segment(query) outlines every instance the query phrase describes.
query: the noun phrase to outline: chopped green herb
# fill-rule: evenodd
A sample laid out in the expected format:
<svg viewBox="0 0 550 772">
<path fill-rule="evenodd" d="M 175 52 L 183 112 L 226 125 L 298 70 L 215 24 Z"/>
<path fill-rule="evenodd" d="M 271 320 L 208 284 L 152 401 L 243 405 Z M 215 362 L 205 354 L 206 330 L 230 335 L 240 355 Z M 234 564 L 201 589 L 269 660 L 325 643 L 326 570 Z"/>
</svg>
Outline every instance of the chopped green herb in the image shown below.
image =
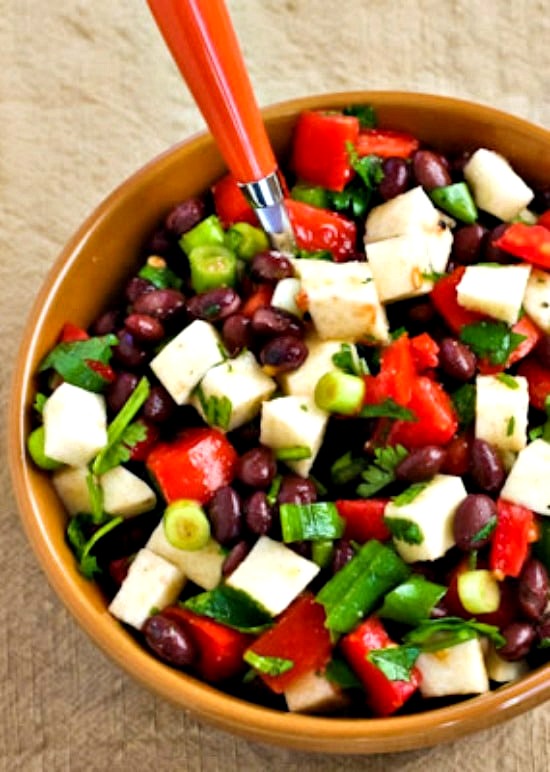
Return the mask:
<svg viewBox="0 0 550 772">
<path fill-rule="evenodd" d="M 47 396 L 44 394 L 39 392 L 36 393 L 33 405 L 34 410 L 41 415 L 43 412 L 44 406 L 47 400 Z"/>
<path fill-rule="evenodd" d="M 394 681 L 411 681 L 412 670 L 420 653 L 420 648 L 409 645 L 400 646 L 383 648 L 369 651 L 366 659 L 380 669 L 389 680 Z"/>
<path fill-rule="evenodd" d="M 481 635 L 489 637 L 497 648 L 505 644 L 505 640 L 496 626 L 477 622 L 473 620 L 466 620 L 456 617 L 445 617 L 447 618 L 425 620 L 415 629 L 407 633 L 404 637 L 404 642 L 419 646 L 423 652 L 433 652 L 456 645 Z"/>
<path fill-rule="evenodd" d="M 279 448 L 274 450 L 275 458 L 280 461 L 296 461 L 310 458 L 312 454 L 311 449 L 307 446 L 293 446 L 295 447 Z"/>
<path fill-rule="evenodd" d="M 274 506 L 276 504 L 278 495 L 281 487 L 283 476 L 279 474 L 275 476 L 268 491 L 266 495 L 267 502 L 270 506 Z"/>
<path fill-rule="evenodd" d="M 537 648 L 544 649 L 550 648 L 550 637 L 545 637 L 541 639 L 537 645 Z"/>
<path fill-rule="evenodd" d="M 44 358 L 39 368 L 40 373 L 50 368 L 52 368 L 68 383 L 93 392 L 101 392 L 107 383 L 106 379 L 92 368 L 88 363 L 93 362 L 100 362 L 107 365 L 110 360 L 113 346 L 118 345 L 118 338 L 112 334 L 99 337 L 93 337 L 86 340 L 82 340 L 60 343 Z"/>
<path fill-rule="evenodd" d="M 334 260 L 333 256 L 331 252 L 327 250 L 323 250 L 311 251 L 303 249 L 296 249 L 295 254 L 296 258 L 301 259 L 312 259 L 329 261 L 333 262 Z"/>
<path fill-rule="evenodd" d="M 91 536 L 88 536 L 94 525 L 93 517 L 89 515 L 81 514 L 72 517 L 67 528 L 67 537 L 69 542 L 75 553 L 79 566 L 79 570 L 86 578 L 91 579 L 97 574 L 102 572 L 95 556 L 90 554 L 93 547 L 99 540 L 124 520 L 120 517 L 110 519 L 99 528 L 92 532 Z"/>
<path fill-rule="evenodd" d="M 508 420 L 507 425 L 506 436 L 509 436 L 513 435 L 515 427 L 515 418 L 514 416 L 510 416 Z"/>
<path fill-rule="evenodd" d="M 431 271 L 426 271 L 421 273 L 422 278 L 428 281 L 434 282 L 434 283 L 438 281 L 442 278 L 447 275 L 443 272 L 438 272 L 434 270 L 429 270 Z"/>
<path fill-rule="evenodd" d="M 502 372 L 496 375 L 496 379 L 502 383 L 509 388 L 515 390 L 519 388 L 519 384 L 517 379 L 507 373 Z"/>
<path fill-rule="evenodd" d="M 149 258 L 146 263 L 139 271 L 138 276 L 152 283 L 158 289 L 172 288 L 179 290 L 183 283 L 182 279 L 175 274 L 167 265 L 164 259 L 154 256 Z"/>
<path fill-rule="evenodd" d="M 395 480 L 395 470 L 399 463 L 408 456 L 408 451 L 401 445 L 387 447 L 376 448 L 374 452 L 375 456 L 375 461 L 361 474 L 364 482 L 359 485 L 357 489 L 358 495 L 364 498 L 370 497 Z"/>
<path fill-rule="evenodd" d="M 450 395 L 460 424 L 464 427 L 472 423 L 475 417 L 476 393 L 476 388 L 474 384 L 465 383 Z"/>
<path fill-rule="evenodd" d="M 391 330 L 390 336 L 392 340 L 393 341 L 397 340 L 407 333 L 407 331 L 405 327 L 401 326 L 392 331 Z"/>
<path fill-rule="evenodd" d="M 277 676 L 287 672 L 294 667 L 294 662 L 290 659 L 256 654 L 252 649 L 248 649 L 243 655 L 243 659 L 257 671 L 263 674 L 271 676 Z"/>
<path fill-rule="evenodd" d="M 375 155 L 359 156 L 355 148 L 351 143 L 346 143 L 351 165 L 363 182 L 366 188 L 372 191 L 377 187 L 384 177 L 381 158 Z"/>
<path fill-rule="evenodd" d="M 360 357 L 355 346 L 349 343 L 342 343 L 339 351 L 332 356 L 332 361 L 335 366 L 347 373 L 359 376 L 369 374 L 369 368 L 365 359 Z"/>
<path fill-rule="evenodd" d="M 471 324 L 464 325 L 460 333 L 460 340 L 469 346 L 477 356 L 487 357 L 492 364 L 505 364 L 511 352 L 526 338 L 514 332 L 503 322 L 499 322 L 482 320 Z"/>
<path fill-rule="evenodd" d="M 207 398 L 200 384 L 195 390 L 205 417 L 206 422 L 211 426 L 215 426 L 225 431 L 227 431 L 230 424 L 232 412 L 232 402 L 225 396 L 220 397 L 213 395 Z"/>
<path fill-rule="evenodd" d="M 364 405 L 358 415 L 362 418 L 366 418 L 385 417 L 397 420 L 412 421 L 416 421 L 416 417 L 413 411 L 396 403 L 392 398 L 388 398 L 379 404 Z"/>
<path fill-rule="evenodd" d="M 361 128 L 375 128 L 377 124 L 376 114 L 374 107 L 370 105 L 353 104 L 343 109 L 343 114 L 358 117 Z"/>
<path fill-rule="evenodd" d="M 331 478 L 332 482 L 336 485 L 343 485 L 350 482 L 355 479 L 365 470 L 366 464 L 365 459 L 359 458 L 353 458 L 351 451 L 348 451 L 333 463 L 330 470 Z"/>
<path fill-rule="evenodd" d="M 428 483 L 426 482 L 419 482 L 413 484 L 400 494 L 393 498 L 393 504 L 398 507 L 406 505 L 412 502 L 427 487 Z"/>
<path fill-rule="evenodd" d="M 86 478 L 86 483 L 90 500 L 91 515 L 94 523 L 98 524 L 103 522 L 105 515 L 103 507 L 103 492 L 97 476 L 92 471 L 88 471 Z"/>
<path fill-rule="evenodd" d="M 369 207 L 372 195 L 372 191 L 366 187 L 363 181 L 360 177 L 354 177 L 345 187 L 343 191 L 328 191 L 328 207 L 333 210 L 355 218 L 364 218 Z"/>
<path fill-rule="evenodd" d="M 272 618 L 270 613 L 245 592 L 227 585 L 220 585 L 212 590 L 201 593 L 186 600 L 181 605 L 199 615 L 206 616 L 237 630 L 257 634 L 272 626 Z"/>
<path fill-rule="evenodd" d="M 305 540 L 312 541 L 323 539 L 336 539 L 342 537 L 345 527 L 345 521 L 339 514 L 335 504 L 331 502 L 316 502 L 308 504 L 286 503 L 280 504 L 279 509 L 283 542 L 288 543 Z"/>
<path fill-rule="evenodd" d="M 478 530 L 473 536 L 471 540 L 473 544 L 483 541 L 489 537 L 496 527 L 497 523 L 497 518 L 498 517 L 494 516 L 489 519 L 487 523 Z"/>
<path fill-rule="evenodd" d="M 344 689 L 349 689 L 354 688 L 361 689 L 362 685 L 359 680 L 345 660 L 334 658 L 327 665 L 324 673 L 327 679 Z"/>
<path fill-rule="evenodd" d="M 418 545 L 423 543 L 424 539 L 423 533 L 417 523 L 407 518 L 392 517 L 384 517 L 384 522 L 395 538 L 408 544 Z"/>
</svg>

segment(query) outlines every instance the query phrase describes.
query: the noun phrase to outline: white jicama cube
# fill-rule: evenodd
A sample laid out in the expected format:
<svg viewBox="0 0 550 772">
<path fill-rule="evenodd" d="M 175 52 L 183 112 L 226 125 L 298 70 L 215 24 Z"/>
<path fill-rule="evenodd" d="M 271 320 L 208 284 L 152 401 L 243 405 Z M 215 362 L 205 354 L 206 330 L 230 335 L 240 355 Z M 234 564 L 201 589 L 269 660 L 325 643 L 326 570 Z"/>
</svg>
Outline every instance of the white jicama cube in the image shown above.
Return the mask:
<svg viewBox="0 0 550 772">
<path fill-rule="evenodd" d="M 185 577 L 182 571 L 172 563 L 143 547 L 138 553 L 130 565 L 128 573 L 117 593 L 109 606 L 110 613 L 123 622 L 137 629 L 141 629 L 146 620 L 157 610 L 161 610 L 175 602 L 180 594 L 185 582 Z"/>
<path fill-rule="evenodd" d="M 219 543 L 211 538 L 204 547 L 198 550 L 183 550 L 173 546 L 167 539 L 162 520 L 151 535 L 146 545 L 148 549 L 168 560 L 179 568 L 186 577 L 205 590 L 211 590 L 219 584 L 222 578 L 222 566 L 225 559 L 225 555 Z"/>
<path fill-rule="evenodd" d="M 366 220 L 366 229 L 365 240 L 367 244 L 419 231 L 427 233 L 438 233 L 440 226 L 441 214 L 420 185 L 396 197 L 371 209 Z"/>
<path fill-rule="evenodd" d="M 200 383 L 200 396 L 196 391 L 190 400 L 206 422 L 225 431 L 230 431 L 253 419 L 260 409 L 261 405 L 277 388 L 275 381 L 264 373 L 251 352 L 245 351 L 237 356 L 213 367 L 206 374 Z M 223 412 L 216 409 L 216 405 L 220 405 L 220 400 L 226 400 L 228 422 L 225 424 L 219 420 Z M 207 403 L 214 406 L 210 416 L 205 408 Z"/>
<path fill-rule="evenodd" d="M 107 421 L 105 400 L 103 396 L 65 382 L 56 388 L 44 405 L 43 416 L 45 443 L 45 455 L 54 460 L 76 467 L 86 465 L 107 443 Z"/>
<path fill-rule="evenodd" d="M 531 269 L 530 265 L 475 265 L 467 267 L 457 287 L 457 302 L 467 309 L 480 312 L 513 325 L 518 319 Z"/>
<path fill-rule="evenodd" d="M 366 251 L 368 262 L 371 268 L 380 299 L 382 303 L 391 302 L 428 293 L 432 290 L 434 282 L 431 276 L 434 272 L 444 272 L 452 245 L 453 237 L 451 232 L 445 225 L 436 233 L 428 235 L 419 230 L 395 237 L 367 244 Z"/>
<path fill-rule="evenodd" d="M 318 408 L 312 398 L 305 396 L 287 396 L 274 399 L 263 403 L 262 408 L 260 431 L 260 443 L 274 450 L 296 448 L 308 448 L 310 452 L 309 457 L 299 460 L 289 460 L 285 462 L 292 470 L 303 477 L 307 477 L 322 443 L 328 420 L 328 414 Z"/>
<path fill-rule="evenodd" d="M 420 684 L 420 691 L 423 697 L 438 697 L 451 695 L 476 694 L 487 692 L 490 688 L 481 644 L 478 638 L 473 638 L 462 643 L 430 653 L 422 653 L 415 663 L 421 675 Z"/>
<path fill-rule="evenodd" d="M 438 474 L 430 481 L 407 503 L 399 503 L 399 499 L 390 501 L 386 507 L 385 518 L 392 533 L 395 546 L 404 561 L 411 563 L 417 561 L 434 560 L 443 556 L 455 543 L 453 533 L 453 522 L 455 511 L 467 494 L 461 478 L 457 476 Z M 408 538 L 399 538 L 394 534 L 401 531 L 405 534 L 409 530 Z"/>
<path fill-rule="evenodd" d="M 307 300 L 307 307 L 319 338 L 326 340 L 343 339 L 351 342 L 372 340 L 385 343 L 390 335 L 385 311 L 380 302 L 370 266 L 366 262 L 351 261 L 343 263 L 311 259 L 297 259 L 293 263 L 302 280 L 302 292 Z"/>
<path fill-rule="evenodd" d="M 62 468 L 54 472 L 52 476 L 53 485 L 65 508 L 70 515 L 90 513 L 90 497 L 87 482 L 88 469 L 85 465 L 81 467 L 68 467 Z"/>
<path fill-rule="evenodd" d="M 536 439 L 519 452 L 518 456 L 510 471 L 500 495 L 505 500 L 522 505 L 542 515 L 550 515 L 550 444 L 542 439 Z"/>
<path fill-rule="evenodd" d="M 508 451 L 518 452 L 527 444 L 527 430 L 529 401 L 528 384 L 526 378 L 507 374 L 495 375 L 477 376 L 476 383 L 475 437 L 486 441 L 504 453 Z"/>
<path fill-rule="evenodd" d="M 219 334 L 211 324 L 201 320 L 195 320 L 170 341 L 164 347 L 150 363 L 150 367 L 177 404 L 181 405 L 188 402 L 191 393 L 209 369 L 224 359 L 223 348 Z"/>
<path fill-rule="evenodd" d="M 533 268 L 529 277 L 523 300 L 523 305 L 527 314 L 545 333 L 550 334 L 550 273 L 539 269 Z"/>
<path fill-rule="evenodd" d="M 486 655 L 486 666 L 489 679 L 498 683 L 506 683 L 517 679 L 524 675 L 530 669 L 525 659 L 513 661 L 508 661 L 499 656 L 493 645 L 491 644 Z"/>
<path fill-rule="evenodd" d="M 288 395 L 313 397 L 316 385 L 320 378 L 329 371 L 334 370 L 336 366 L 333 361 L 333 356 L 340 353 L 343 345 L 348 345 L 356 355 L 356 349 L 354 344 L 347 344 L 343 341 L 331 340 L 323 341 L 314 336 L 310 336 L 305 340 L 308 350 L 308 354 L 306 359 L 300 367 L 293 371 L 279 375 L 279 381 L 284 392 Z"/>
<path fill-rule="evenodd" d="M 298 678 L 287 687 L 284 694 L 289 712 L 309 713 L 313 714 L 334 713 L 348 705 L 350 701 L 348 695 L 336 684 L 328 679 L 325 675 L 311 671 Z"/>
<path fill-rule="evenodd" d="M 514 170 L 506 159 L 497 153 L 485 148 L 479 148 L 471 157 L 464 168 L 464 176 L 471 189 L 476 203 L 479 208 L 507 222 L 513 220 L 532 200 L 534 193 Z"/>
<path fill-rule="evenodd" d="M 281 543 L 262 535 L 248 554 L 226 580 L 227 585 L 246 592 L 274 616 L 285 610 L 295 598 L 299 595 L 318 573 L 320 569 L 315 563 L 302 557 Z"/>
<path fill-rule="evenodd" d="M 142 479 L 124 467 L 120 465 L 104 473 L 100 478 L 100 483 L 103 495 L 103 506 L 106 514 L 128 518 L 151 510 L 156 505 L 156 495 L 152 488 Z"/>
<path fill-rule="evenodd" d="M 281 279 L 276 285 L 271 300 L 271 306 L 282 309 L 299 317 L 303 315 L 302 310 L 297 306 L 296 298 L 301 288 L 301 282 L 299 278 L 292 277 Z"/>
</svg>

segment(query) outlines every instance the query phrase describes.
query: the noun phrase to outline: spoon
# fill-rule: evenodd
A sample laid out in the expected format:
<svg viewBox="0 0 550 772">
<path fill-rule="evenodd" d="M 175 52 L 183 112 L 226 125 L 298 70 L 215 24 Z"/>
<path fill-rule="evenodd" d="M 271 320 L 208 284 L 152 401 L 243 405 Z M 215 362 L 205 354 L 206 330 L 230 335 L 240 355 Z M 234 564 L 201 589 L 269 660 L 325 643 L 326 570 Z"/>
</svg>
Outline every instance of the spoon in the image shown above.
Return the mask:
<svg viewBox="0 0 550 772">
<path fill-rule="evenodd" d="M 277 165 L 253 91 L 234 29 L 224 0 L 147 0 L 151 11 L 169 49 L 215 139 L 227 165 L 256 214 L 273 247 L 279 251 L 291 252 L 294 246 L 294 237 L 284 203 Z"/>
</svg>

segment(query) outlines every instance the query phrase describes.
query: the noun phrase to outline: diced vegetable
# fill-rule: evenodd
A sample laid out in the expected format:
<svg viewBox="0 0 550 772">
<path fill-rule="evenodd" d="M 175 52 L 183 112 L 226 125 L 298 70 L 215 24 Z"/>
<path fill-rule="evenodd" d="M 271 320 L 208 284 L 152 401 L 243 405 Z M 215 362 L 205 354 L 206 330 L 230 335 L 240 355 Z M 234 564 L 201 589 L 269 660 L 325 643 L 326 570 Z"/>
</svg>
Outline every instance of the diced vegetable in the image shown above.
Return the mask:
<svg viewBox="0 0 550 772">
<path fill-rule="evenodd" d="M 527 262 L 546 269 L 550 268 L 550 231 L 541 225 L 527 225 L 519 221 L 508 226 L 504 232 L 497 240 L 493 242 L 495 246 Z"/>
<path fill-rule="evenodd" d="M 363 129 L 360 133 L 355 144 L 356 151 L 360 156 L 375 155 L 382 157 L 401 157 L 406 158 L 410 157 L 419 146 L 419 142 L 415 137 L 408 133 L 387 129 Z"/>
<path fill-rule="evenodd" d="M 534 540 L 533 536 L 534 518 L 532 511 L 521 505 L 499 498 L 497 502 L 497 524 L 491 540 L 490 560 L 490 568 L 502 578 L 506 576 L 518 577 L 528 555 L 530 542 Z"/>
<path fill-rule="evenodd" d="M 170 544 L 175 548 L 188 551 L 196 551 L 205 547 L 210 537 L 210 525 L 203 508 L 194 500 L 178 499 L 171 502 L 164 512 L 163 519 L 163 524 L 166 537 Z"/>
<path fill-rule="evenodd" d="M 296 239 L 298 247 L 309 251 L 324 250 L 330 251 L 336 261 L 344 261 L 350 259 L 356 251 L 356 227 L 353 221 L 337 213 L 333 212 L 290 199 L 286 199 L 285 203 Z"/>
<path fill-rule="evenodd" d="M 191 271 L 191 284 L 194 291 L 199 293 L 223 286 L 234 286 L 236 279 L 237 260 L 235 254 L 221 245 L 206 245 L 194 247 L 189 254 L 189 260 Z"/>
<path fill-rule="evenodd" d="M 255 226 L 258 221 L 255 213 L 238 186 L 234 177 L 230 173 L 213 185 L 212 190 L 214 201 L 214 206 L 217 214 L 224 227 L 228 227 L 236 223 L 245 222 Z"/>
<path fill-rule="evenodd" d="M 315 541 L 319 540 L 340 538 L 343 534 L 345 525 L 335 504 L 331 502 L 317 502 L 310 504 L 284 503 L 279 506 L 283 542 L 287 543 L 304 540 Z"/>
<path fill-rule="evenodd" d="M 458 182 L 444 187 L 438 187 L 430 191 L 430 196 L 435 205 L 446 212 L 453 217 L 468 224 L 476 222 L 478 215 L 477 208 L 466 183 L 462 182 Z"/>
<path fill-rule="evenodd" d="M 372 539 L 386 541 L 391 538 L 391 533 L 384 522 L 384 514 L 388 499 L 372 499 L 359 500 L 339 500 L 335 502 L 339 514 L 345 521 L 345 527 L 344 534 L 345 538 L 356 541 L 362 544 Z"/>
<path fill-rule="evenodd" d="M 419 624 L 422 620 L 430 618 L 431 611 L 443 597 L 447 590 L 445 586 L 429 581 L 419 574 L 413 574 L 404 582 L 393 589 L 386 595 L 382 606 L 378 613 L 382 617 L 413 626 Z"/>
</svg>

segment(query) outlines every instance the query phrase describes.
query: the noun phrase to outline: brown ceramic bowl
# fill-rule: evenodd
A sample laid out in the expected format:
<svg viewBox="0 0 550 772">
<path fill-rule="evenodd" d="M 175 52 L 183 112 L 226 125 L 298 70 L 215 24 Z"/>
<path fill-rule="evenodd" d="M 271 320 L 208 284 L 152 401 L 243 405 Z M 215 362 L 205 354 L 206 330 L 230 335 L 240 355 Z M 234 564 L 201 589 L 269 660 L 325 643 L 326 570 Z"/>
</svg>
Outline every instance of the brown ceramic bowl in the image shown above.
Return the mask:
<svg viewBox="0 0 550 772">
<path fill-rule="evenodd" d="M 174 203 L 205 190 L 225 169 L 211 137 L 200 135 L 165 153 L 121 185 L 82 226 L 56 261 L 35 303 L 21 343 L 11 395 L 9 434 L 11 471 L 23 524 L 32 546 L 55 591 L 90 637 L 117 663 L 146 687 L 211 724 L 254 740 L 318 752 L 363 753 L 398 751 L 436 744 L 490 726 L 529 709 L 550 697 L 550 665 L 539 668 L 516 682 L 456 704 L 415 714 L 383 719 L 352 719 L 286 714 L 240 700 L 160 663 L 135 641 L 106 610 L 106 603 L 96 586 L 81 577 L 64 539 L 65 515 L 46 474 L 37 470 L 27 459 L 25 451 L 37 364 L 54 342 L 66 319 L 86 327 L 109 301 L 137 265 L 140 246 Z M 357 92 L 321 96 L 287 102 L 265 110 L 265 117 L 276 152 L 283 159 L 297 114 L 304 108 L 340 108 L 352 102 L 370 103 L 376 108 L 380 125 L 410 131 L 437 148 L 449 151 L 485 146 L 500 151 L 532 183 L 550 182 L 550 132 L 490 108 L 457 100 L 411 93 Z"/>
</svg>

